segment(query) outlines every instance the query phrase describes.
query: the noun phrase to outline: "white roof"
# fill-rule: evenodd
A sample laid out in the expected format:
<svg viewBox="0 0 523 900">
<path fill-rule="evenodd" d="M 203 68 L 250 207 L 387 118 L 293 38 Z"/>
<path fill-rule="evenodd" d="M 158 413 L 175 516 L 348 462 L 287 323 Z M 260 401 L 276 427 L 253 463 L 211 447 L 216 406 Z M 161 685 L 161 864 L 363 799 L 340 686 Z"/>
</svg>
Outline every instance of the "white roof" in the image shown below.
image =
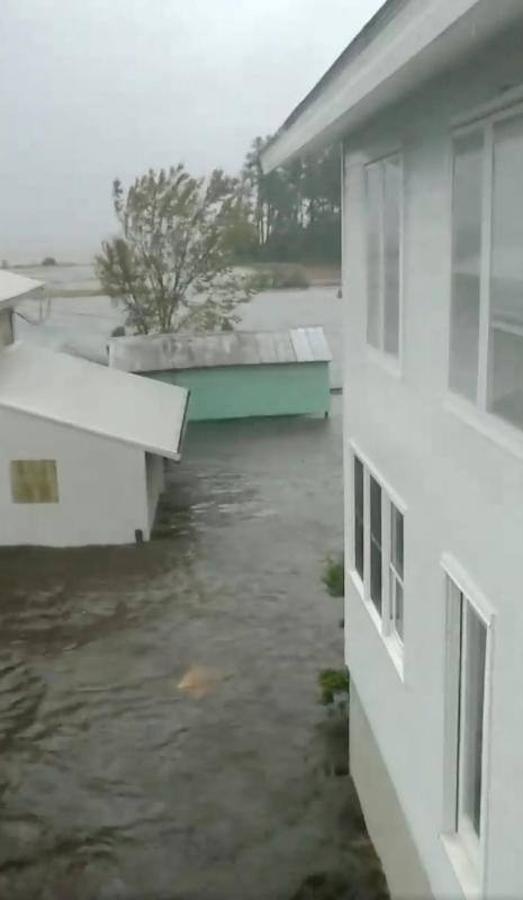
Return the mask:
<svg viewBox="0 0 523 900">
<path fill-rule="evenodd" d="M 237 331 L 208 334 L 179 333 L 115 338 L 109 343 L 110 365 L 128 372 L 139 372 L 269 364 L 283 364 L 307 362 L 331 362 L 331 353 L 322 327 L 317 326 L 284 331 L 247 332 Z"/>
<path fill-rule="evenodd" d="M 5 270 L 0 270 L 0 308 L 3 306 L 10 306 L 24 296 L 33 292 L 42 286 L 42 282 L 22 276 L 13 273 Z"/>
<path fill-rule="evenodd" d="M 133 445 L 160 456 L 179 459 L 189 392 L 182 388 L 129 374 L 88 361 L 22 342 L 16 342 L 0 351 L 0 406 Z"/>
</svg>

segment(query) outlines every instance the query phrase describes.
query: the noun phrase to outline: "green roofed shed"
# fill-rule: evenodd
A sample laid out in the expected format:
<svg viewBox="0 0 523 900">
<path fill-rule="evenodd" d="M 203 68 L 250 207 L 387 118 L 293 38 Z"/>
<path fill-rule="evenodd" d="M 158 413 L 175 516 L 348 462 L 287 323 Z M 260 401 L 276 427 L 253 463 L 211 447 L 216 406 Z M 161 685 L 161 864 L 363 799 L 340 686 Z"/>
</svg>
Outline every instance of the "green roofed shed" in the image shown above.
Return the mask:
<svg viewBox="0 0 523 900">
<path fill-rule="evenodd" d="M 280 331 L 252 332 L 239 331 L 211 334 L 178 333 L 114 338 L 109 345 L 109 364 L 117 368 L 181 386 L 190 390 L 189 419 L 194 421 L 282 415 L 328 415 L 330 399 L 329 366 L 331 355 L 322 327 L 316 326 Z"/>
</svg>

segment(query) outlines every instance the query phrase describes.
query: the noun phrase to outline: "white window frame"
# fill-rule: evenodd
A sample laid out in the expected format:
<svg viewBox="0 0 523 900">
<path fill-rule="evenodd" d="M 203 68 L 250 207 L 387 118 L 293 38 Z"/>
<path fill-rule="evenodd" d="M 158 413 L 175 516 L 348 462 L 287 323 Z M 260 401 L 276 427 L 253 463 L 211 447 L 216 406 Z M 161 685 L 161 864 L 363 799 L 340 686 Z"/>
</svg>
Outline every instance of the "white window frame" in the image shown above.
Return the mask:
<svg viewBox="0 0 523 900">
<path fill-rule="evenodd" d="M 401 371 L 401 362 L 403 354 L 403 324 L 404 262 L 404 215 L 405 201 L 404 178 L 404 162 L 402 150 L 398 147 L 374 158 L 367 159 L 363 168 L 364 190 L 365 230 L 365 283 L 366 287 L 365 318 L 365 340 L 367 347 L 368 357 L 388 369 L 392 374 L 399 375 Z M 393 159 L 399 162 L 400 180 L 399 219 L 399 285 L 398 308 L 398 355 L 385 351 L 384 346 L 385 299 L 384 290 L 384 181 L 381 177 L 381 199 L 379 211 L 379 246 L 380 266 L 379 289 L 379 322 L 380 344 L 378 348 L 368 340 L 368 317 L 369 313 L 368 294 L 368 212 L 366 188 L 367 180 L 367 171 L 370 167 L 383 164 Z"/>
<path fill-rule="evenodd" d="M 405 536 L 406 506 L 355 443 L 350 441 L 349 461 L 351 476 L 349 527 L 348 531 L 349 545 L 348 561 L 349 569 L 349 577 L 370 617 L 385 645 L 400 679 L 404 682 L 404 642 L 400 638 L 394 626 L 393 611 L 391 600 L 391 538 L 392 509 L 394 506 L 403 517 L 404 536 L 403 611 L 404 632 L 405 627 L 406 593 Z M 371 476 L 381 488 L 381 551 L 382 573 L 382 601 L 380 614 L 370 596 L 370 484 Z M 364 487 L 364 577 L 363 582 L 356 569 L 355 550 L 355 522 L 354 475 L 356 458 L 360 461 L 363 467 Z"/>
<path fill-rule="evenodd" d="M 492 256 L 492 216 L 493 196 L 494 128 L 500 122 L 523 116 L 523 102 L 518 102 L 477 117 L 463 125 L 457 126 L 452 130 L 449 175 L 449 201 L 450 222 L 449 235 L 452 236 L 453 215 L 455 143 L 463 136 L 482 133 L 484 142 L 483 158 L 480 280 L 480 297 L 477 380 L 475 402 L 453 390 L 450 383 L 450 349 L 452 329 L 452 271 L 453 267 L 452 241 L 449 242 L 449 303 L 447 357 L 447 409 L 475 425 L 485 434 L 520 456 L 523 454 L 523 430 L 488 409 L 488 360 L 490 336 L 490 279 Z"/>
<path fill-rule="evenodd" d="M 493 608 L 459 564 L 449 555 L 444 555 L 442 562 L 446 603 L 445 690 L 444 788 L 442 841 L 466 896 L 471 897 L 482 896 L 486 879 L 487 854 L 488 816 L 490 786 L 489 773 L 491 697 L 495 614 Z M 480 619 L 486 630 L 485 668 L 482 731 L 480 834 L 479 839 L 472 826 L 468 827 L 461 812 L 463 776 L 463 762 L 459 716 L 462 699 L 461 671 L 463 666 L 462 623 L 459 617 L 459 602 L 469 606 Z"/>
</svg>

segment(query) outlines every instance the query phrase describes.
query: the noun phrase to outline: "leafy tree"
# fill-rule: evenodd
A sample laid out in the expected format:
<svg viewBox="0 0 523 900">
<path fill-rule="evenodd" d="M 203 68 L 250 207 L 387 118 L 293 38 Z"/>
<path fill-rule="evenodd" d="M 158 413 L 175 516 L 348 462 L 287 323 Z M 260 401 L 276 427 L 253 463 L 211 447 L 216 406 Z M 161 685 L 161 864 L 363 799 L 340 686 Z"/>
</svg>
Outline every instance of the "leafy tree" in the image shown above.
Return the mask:
<svg viewBox="0 0 523 900">
<path fill-rule="evenodd" d="M 180 163 L 168 170 L 152 171 L 139 177 L 126 192 L 118 179 L 113 183 L 113 207 L 121 229 L 121 235 L 103 243 L 101 252 L 95 259 L 96 271 L 105 293 L 126 308 L 128 325 L 138 333 L 167 332 L 188 328 L 194 330 L 230 330 L 239 319 L 236 310 L 238 304 L 249 300 L 252 290 L 248 277 L 236 274 L 232 267 L 232 238 L 235 229 L 241 228 L 244 201 L 238 181 L 215 169 L 209 179 L 193 178 Z"/>
</svg>

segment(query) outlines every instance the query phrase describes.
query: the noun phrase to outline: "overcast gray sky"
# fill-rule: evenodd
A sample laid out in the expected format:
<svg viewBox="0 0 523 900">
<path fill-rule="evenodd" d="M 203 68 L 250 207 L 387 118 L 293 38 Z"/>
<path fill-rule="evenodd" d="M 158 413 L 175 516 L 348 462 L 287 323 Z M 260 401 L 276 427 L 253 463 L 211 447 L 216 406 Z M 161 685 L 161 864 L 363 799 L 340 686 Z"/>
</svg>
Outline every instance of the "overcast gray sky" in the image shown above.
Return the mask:
<svg viewBox="0 0 523 900">
<path fill-rule="evenodd" d="M 114 230 L 110 196 L 112 179 L 117 176 L 127 181 L 147 169 L 184 161 L 191 171 L 202 175 L 216 166 L 236 172 L 253 137 L 273 132 L 381 4 L 380 0 L 1 0 L 0 105 L 2 122 L 0 145 L 0 257 L 16 263 L 50 254 L 63 259 L 88 260 L 103 237 Z"/>
</svg>

